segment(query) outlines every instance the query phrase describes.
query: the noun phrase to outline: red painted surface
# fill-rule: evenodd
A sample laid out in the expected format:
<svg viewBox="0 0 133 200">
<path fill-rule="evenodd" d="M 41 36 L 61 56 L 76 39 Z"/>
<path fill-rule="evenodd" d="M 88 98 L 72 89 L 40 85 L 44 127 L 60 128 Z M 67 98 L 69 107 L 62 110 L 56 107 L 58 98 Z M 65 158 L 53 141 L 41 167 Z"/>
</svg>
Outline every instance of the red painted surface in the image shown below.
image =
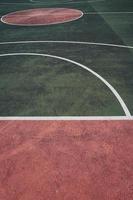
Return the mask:
<svg viewBox="0 0 133 200">
<path fill-rule="evenodd" d="M 2 17 L 2 21 L 5 23 L 15 25 L 46 25 L 62 23 L 75 20 L 81 17 L 83 14 L 80 10 L 64 8 L 40 8 L 36 9 L 32 9 L 19 11 L 11 13 L 8 14 Z"/>
<path fill-rule="evenodd" d="M 0 123 L 0 200 L 133 200 L 133 121 L 5 121 Z"/>
</svg>

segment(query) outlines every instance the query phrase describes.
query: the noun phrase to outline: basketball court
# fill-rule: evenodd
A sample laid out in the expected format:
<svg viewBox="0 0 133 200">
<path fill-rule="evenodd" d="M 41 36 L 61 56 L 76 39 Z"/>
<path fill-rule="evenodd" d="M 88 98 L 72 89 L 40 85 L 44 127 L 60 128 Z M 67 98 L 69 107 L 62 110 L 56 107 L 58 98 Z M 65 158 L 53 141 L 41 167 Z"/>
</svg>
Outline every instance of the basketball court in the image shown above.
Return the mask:
<svg viewBox="0 0 133 200">
<path fill-rule="evenodd" d="M 133 198 L 133 121 L 133 47 L 133 30 L 132 26 L 133 14 L 133 1 L 127 0 L 108 0 L 52 0 L 48 1 L 42 0 L 0 0 L 0 34 L 0 147 L 0 200 L 54 200 L 132 200 Z"/>
</svg>

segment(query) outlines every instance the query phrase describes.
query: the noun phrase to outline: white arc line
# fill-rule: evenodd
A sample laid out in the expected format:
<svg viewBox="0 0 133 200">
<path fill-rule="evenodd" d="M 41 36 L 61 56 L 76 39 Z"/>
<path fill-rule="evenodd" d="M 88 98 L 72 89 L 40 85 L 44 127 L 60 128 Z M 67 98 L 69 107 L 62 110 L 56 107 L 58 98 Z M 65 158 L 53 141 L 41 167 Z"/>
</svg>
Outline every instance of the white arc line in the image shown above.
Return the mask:
<svg viewBox="0 0 133 200">
<path fill-rule="evenodd" d="M 54 41 L 50 40 L 38 41 L 32 40 L 34 41 L 19 41 L 7 42 L 9 41 L 5 42 L 0 42 L 0 45 L 13 44 L 23 44 L 38 43 L 59 43 L 63 44 L 61 43 L 68 44 L 78 44 L 91 45 L 102 46 L 113 47 L 120 48 L 133 49 L 133 46 L 128 46 L 119 44 L 103 43 L 89 42 L 73 41 L 60 41 L 56 40 L 58 41 L 52 40 Z"/>
<path fill-rule="evenodd" d="M 119 94 L 111 84 L 107 81 L 100 75 L 91 69 L 82 64 L 81 64 L 77 62 L 63 57 L 52 55 L 47 54 L 31 53 L 10 53 L 6 54 L 0 54 L 0 57 L 11 56 L 18 56 L 22 55 L 35 56 L 40 56 L 54 58 L 68 62 L 69 62 L 82 68 L 90 72 L 91 73 L 103 82 L 111 91 L 117 99 L 123 109 L 124 112 L 127 117 L 131 117 L 130 111 L 128 109 L 125 103 Z"/>
</svg>

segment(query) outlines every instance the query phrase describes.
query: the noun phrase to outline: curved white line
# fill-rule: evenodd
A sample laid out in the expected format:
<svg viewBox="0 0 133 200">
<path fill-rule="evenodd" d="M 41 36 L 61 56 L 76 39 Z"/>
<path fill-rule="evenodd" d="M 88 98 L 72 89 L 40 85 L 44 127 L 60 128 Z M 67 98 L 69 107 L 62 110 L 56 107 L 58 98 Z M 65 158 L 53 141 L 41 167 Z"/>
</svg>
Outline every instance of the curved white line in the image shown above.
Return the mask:
<svg viewBox="0 0 133 200">
<path fill-rule="evenodd" d="M 80 44 L 89 45 L 104 46 L 113 47 L 122 48 L 133 49 L 133 46 L 120 45 L 108 43 L 103 43 L 89 42 L 73 41 L 57 41 L 47 40 L 45 41 L 21 41 L 5 42 L 0 42 L 0 45 L 13 44 L 23 44 L 38 43 L 62 43 L 66 44 L 64 43 L 69 44 Z"/>
<path fill-rule="evenodd" d="M 111 84 L 107 81 L 100 75 L 91 69 L 82 64 L 81 64 L 77 62 L 63 57 L 52 55 L 47 54 L 31 53 L 10 53 L 6 54 L 0 54 L 0 57 L 9 56 L 15 56 L 24 55 L 39 56 L 54 58 L 68 62 L 78 66 L 88 71 L 98 78 L 99 79 L 107 86 L 117 99 L 123 109 L 124 112 L 127 117 L 131 117 L 130 111 L 128 109 L 125 103 L 119 94 Z"/>
</svg>

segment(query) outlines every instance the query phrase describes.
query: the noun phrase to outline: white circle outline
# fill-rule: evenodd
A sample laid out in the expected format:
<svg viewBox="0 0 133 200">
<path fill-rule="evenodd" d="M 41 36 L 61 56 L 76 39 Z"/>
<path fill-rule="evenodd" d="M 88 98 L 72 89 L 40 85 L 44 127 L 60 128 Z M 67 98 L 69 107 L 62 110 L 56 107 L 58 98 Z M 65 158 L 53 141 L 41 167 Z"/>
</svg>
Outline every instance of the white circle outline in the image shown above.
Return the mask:
<svg viewBox="0 0 133 200">
<path fill-rule="evenodd" d="M 76 18 L 71 20 L 67 20 L 62 22 L 53 23 L 43 24 L 19 24 L 11 23 L 4 21 L 4 19 L 2 18 L 4 18 L 11 14 L 15 14 L 21 12 L 22 11 L 26 11 L 35 10 L 35 8 L 31 9 L 22 10 L 13 12 L 12 12 L 2 16 L 0 20 L 2 23 L 9 25 L 16 26 L 30 27 L 34 26 L 32 27 L 42 26 L 46 26 L 55 25 L 62 24 L 75 21 L 83 17 L 84 14 L 81 10 L 68 8 L 67 9 L 74 10 L 76 10 L 80 12 L 81 13 L 79 17 Z M 61 9 L 65 9 L 67 8 L 59 8 Z M 42 8 L 36 8 L 39 9 L 44 9 Z M 55 9 L 59 9 L 57 8 L 52 8 Z M 50 9 L 52 9 L 51 7 Z"/>
</svg>

